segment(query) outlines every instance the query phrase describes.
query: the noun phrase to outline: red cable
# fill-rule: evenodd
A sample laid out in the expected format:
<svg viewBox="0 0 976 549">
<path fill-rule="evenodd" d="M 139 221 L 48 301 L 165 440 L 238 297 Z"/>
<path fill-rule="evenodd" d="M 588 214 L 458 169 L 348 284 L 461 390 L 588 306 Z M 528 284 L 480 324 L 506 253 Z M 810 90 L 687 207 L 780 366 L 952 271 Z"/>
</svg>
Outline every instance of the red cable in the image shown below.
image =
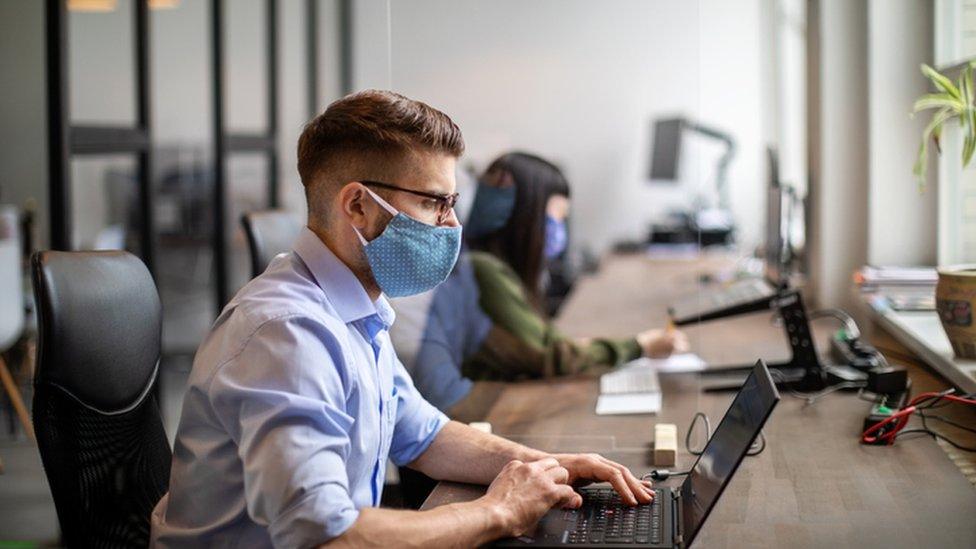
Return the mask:
<svg viewBox="0 0 976 549">
<path fill-rule="evenodd" d="M 862 441 L 871 444 L 883 439 L 887 445 L 893 444 L 897 435 L 907 424 L 911 416 L 917 409 L 917 404 L 930 398 L 943 399 L 964 404 L 976 405 L 976 400 L 964 398 L 940 392 L 927 392 L 916 396 L 908 405 L 881 421 L 873 425 L 862 433 Z M 892 428 L 877 436 L 870 436 L 874 433 L 880 431 L 885 425 L 896 423 Z"/>
</svg>

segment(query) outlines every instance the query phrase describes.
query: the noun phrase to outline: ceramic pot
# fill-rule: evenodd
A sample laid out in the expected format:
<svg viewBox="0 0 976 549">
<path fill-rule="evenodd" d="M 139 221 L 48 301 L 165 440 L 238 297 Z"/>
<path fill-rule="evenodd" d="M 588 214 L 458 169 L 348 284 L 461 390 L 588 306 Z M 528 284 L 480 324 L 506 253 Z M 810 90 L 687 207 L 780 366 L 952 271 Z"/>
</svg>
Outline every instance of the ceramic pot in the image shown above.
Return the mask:
<svg viewBox="0 0 976 549">
<path fill-rule="evenodd" d="M 973 313 L 976 308 L 976 264 L 945 267 L 938 268 L 938 283 L 936 287 L 936 306 L 942 325 L 957 358 L 976 359 L 976 327 Z"/>
</svg>

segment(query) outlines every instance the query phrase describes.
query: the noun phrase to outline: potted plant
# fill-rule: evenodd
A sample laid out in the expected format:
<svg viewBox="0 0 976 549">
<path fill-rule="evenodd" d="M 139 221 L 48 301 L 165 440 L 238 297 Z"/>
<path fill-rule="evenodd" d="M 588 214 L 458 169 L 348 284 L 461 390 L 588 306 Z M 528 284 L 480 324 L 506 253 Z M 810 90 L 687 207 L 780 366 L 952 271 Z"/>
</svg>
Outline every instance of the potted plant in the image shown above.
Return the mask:
<svg viewBox="0 0 976 549">
<path fill-rule="evenodd" d="M 923 64 L 922 72 L 932 83 L 938 92 L 923 95 L 914 104 L 914 113 L 929 110 L 936 110 L 924 131 L 913 173 L 918 178 L 920 189 L 924 190 L 929 140 L 934 143 L 937 152 L 941 152 L 940 141 L 944 125 L 951 121 L 957 121 L 963 133 L 962 164 L 963 168 L 968 166 L 976 151 L 976 106 L 974 102 L 973 70 L 976 62 L 972 62 L 964 66 L 957 85 L 944 75 Z M 943 327 L 957 357 L 976 360 L 976 328 L 973 321 L 973 312 L 976 307 L 976 265 L 958 265 L 938 268 L 938 282 L 936 288 L 936 307 Z"/>
</svg>

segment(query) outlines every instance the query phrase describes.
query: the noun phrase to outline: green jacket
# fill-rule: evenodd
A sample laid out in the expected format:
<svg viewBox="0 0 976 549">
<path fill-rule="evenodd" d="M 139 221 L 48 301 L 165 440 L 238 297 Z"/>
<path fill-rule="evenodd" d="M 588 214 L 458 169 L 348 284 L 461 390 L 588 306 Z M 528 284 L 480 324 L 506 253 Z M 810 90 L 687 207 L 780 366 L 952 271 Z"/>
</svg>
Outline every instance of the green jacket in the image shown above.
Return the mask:
<svg viewBox="0 0 976 549">
<path fill-rule="evenodd" d="M 462 367 L 465 376 L 475 380 L 509 380 L 575 374 L 599 367 L 613 367 L 642 356 L 636 339 L 591 339 L 576 341 L 561 335 L 549 321 L 542 316 L 530 302 L 522 282 L 512 268 L 493 255 L 485 252 L 471 252 L 471 260 L 479 287 L 481 308 L 493 321 L 494 326 L 478 353 L 467 359 Z"/>
</svg>

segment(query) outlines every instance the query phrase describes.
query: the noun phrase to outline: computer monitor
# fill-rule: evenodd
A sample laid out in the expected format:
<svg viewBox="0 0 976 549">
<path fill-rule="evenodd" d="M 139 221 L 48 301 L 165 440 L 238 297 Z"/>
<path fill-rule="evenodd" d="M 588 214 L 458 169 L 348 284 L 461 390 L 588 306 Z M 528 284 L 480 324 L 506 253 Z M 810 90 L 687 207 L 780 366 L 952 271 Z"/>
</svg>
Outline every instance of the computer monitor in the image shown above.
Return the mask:
<svg viewBox="0 0 976 549">
<path fill-rule="evenodd" d="M 766 216 L 766 233 L 764 249 L 765 276 L 768 281 L 776 286 L 787 282 L 788 272 L 786 265 L 787 258 L 786 243 L 784 236 L 785 228 L 783 204 L 784 200 L 784 190 L 780 180 L 778 158 L 777 151 L 771 147 L 767 147 L 768 176 Z"/>
<path fill-rule="evenodd" d="M 678 175 L 681 147 L 682 131 L 685 119 L 679 118 L 657 119 L 654 124 L 654 138 L 652 152 L 650 179 L 658 181 L 677 181 Z"/>
</svg>

